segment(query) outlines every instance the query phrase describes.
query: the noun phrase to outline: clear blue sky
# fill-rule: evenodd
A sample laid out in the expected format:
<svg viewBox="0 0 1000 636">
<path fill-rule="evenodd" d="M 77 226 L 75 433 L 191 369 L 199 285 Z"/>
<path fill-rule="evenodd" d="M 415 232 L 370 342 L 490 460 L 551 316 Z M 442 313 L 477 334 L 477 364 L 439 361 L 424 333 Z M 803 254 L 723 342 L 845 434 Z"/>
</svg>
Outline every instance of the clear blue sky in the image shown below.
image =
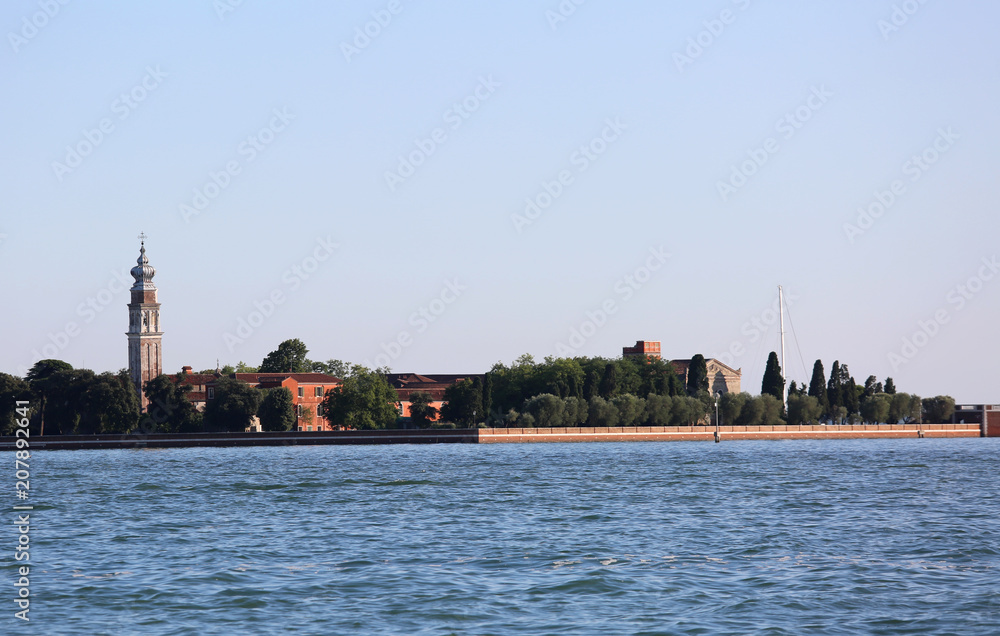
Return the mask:
<svg viewBox="0 0 1000 636">
<path fill-rule="evenodd" d="M 787 377 L 807 381 L 814 359 L 846 362 L 856 379 L 893 376 L 900 391 L 953 394 L 960 402 L 1000 402 L 1000 279 L 997 238 L 1000 47 L 995 32 L 1000 6 L 987 0 L 956 2 L 611 2 L 587 0 L 562 20 L 557 0 L 497 2 L 243 2 L 231 12 L 207 0 L 164 3 L 50 3 L 12 0 L 0 6 L 3 121 L 0 125 L 0 299 L 0 369 L 18 374 L 44 353 L 99 371 L 126 366 L 127 295 L 112 279 L 135 264 L 143 230 L 161 300 L 165 370 L 259 360 L 286 338 L 301 337 L 313 358 L 385 364 L 400 372 L 481 372 L 521 354 L 615 356 L 638 339 L 661 340 L 665 357 L 717 356 L 744 370 L 744 389 L 757 394 L 767 352 L 779 348 L 776 325 L 760 333 L 752 322 L 770 323 L 779 283 L 790 293 Z M 261 320 L 253 314 L 274 293 L 283 301 Z M 526 211 L 529 198 L 548 207 Z M 878 217 L 857 218 L 870 205 Z"/>
</svg>

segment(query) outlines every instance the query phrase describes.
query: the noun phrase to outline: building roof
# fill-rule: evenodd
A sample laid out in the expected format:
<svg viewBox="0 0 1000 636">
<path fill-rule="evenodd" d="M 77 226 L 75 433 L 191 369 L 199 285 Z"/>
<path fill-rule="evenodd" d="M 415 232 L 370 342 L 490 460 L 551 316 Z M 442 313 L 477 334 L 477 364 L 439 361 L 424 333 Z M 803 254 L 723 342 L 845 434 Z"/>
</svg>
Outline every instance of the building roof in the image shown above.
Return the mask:
<svg viewBox="0 0 1000 636">
<path fill-rule="evenodd" d="M 670 361 L 679 375 L 685 375 L 692 359 L 679 359 Z M 714 364 L 735 375 L 741 375 L 741 369 L 734 369 L 714 358 L 706 358 L 706 366 Z"/>
<path fill-rule="evenodd" d="M 250 383 L 280 383 L 287 379 L 292 379 L 301 384 L 337 384 L 341 382 L 340 378 L 321 373 L 233 373 L 226 377 L 232 378 Z"/>
<path fill-rule="evenodd" d="M 430 374 L 400 373 L 390 373 L 385 376 L 390 385 L 398 389 L 407 389 L 416 390 L 419 388 L 438 388 L 455 384 L 465 379 L 470 379 L 476 377 L 482 377 L 482 374 Z"/>
</svg>

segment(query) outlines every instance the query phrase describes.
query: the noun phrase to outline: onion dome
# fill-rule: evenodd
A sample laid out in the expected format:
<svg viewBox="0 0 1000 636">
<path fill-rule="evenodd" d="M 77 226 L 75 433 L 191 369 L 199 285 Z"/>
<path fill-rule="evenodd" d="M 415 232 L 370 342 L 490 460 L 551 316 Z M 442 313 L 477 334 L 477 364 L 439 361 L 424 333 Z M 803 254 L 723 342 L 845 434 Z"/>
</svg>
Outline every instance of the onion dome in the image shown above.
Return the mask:
<svg viewBox="0 0 1000 636">
<path fill-rule="evenodd" d="M 141 244 L 140 256 L 137 260 L 137 266 L 132 268 L 130 272 L 135 281 L 132 290 L 155 290 L 156 288 L 152 281 L 155 274 L 155 269 L 149 264 L 149 260 L 146 253 L 143 240 Z"/>
</svg>

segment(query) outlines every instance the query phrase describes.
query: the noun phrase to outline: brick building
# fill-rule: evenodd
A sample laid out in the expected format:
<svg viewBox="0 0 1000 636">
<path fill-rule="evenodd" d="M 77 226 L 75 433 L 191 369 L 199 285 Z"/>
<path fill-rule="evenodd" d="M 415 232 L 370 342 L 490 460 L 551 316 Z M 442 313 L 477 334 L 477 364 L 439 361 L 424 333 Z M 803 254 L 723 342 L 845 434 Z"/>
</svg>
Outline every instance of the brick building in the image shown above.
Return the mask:
<svg viewBox="0 0 1000 636">
<path fill-rule="evenodd" d="M 188 393 L 188 398 L 199 411 L 204 411 L 208 401 L 215 398 L 215 382 L 222 377 L 227 377 L 241 381 L 261 390 L 284 386 L 290 391 L 296 415 L 296 424 L 292 430 L 307 431 L 333 430 L 323 414 L 321 404 L 327 391 L 339 385 L 342 381 L 335 377 L 320 373 L 235 373 L 224 376 L 218 372 L 214 374 L 191 374 L 191 367 L 185 366 L 181 375 L 181 382 L 192 386 L 192 391 Z"/>
<path fill-rule="evenodd" d="M 718 392 L 726 393 L 730 392 L 739 393 L 741 389 L 741 369 L 733 369 L 715 358 L 707 358 L 706 363 L 708 375 L 710 392 L 714 394 Z M 645 341 L 639 340 L 633 347 L 623 347 L 623 357 L 638 357 L 643 356 L 661 359 L 661 343 L 657 341 Z M 690 359 L 679 359 L 670 361 L 683 382 L 687 383 Z"/>
</svg>

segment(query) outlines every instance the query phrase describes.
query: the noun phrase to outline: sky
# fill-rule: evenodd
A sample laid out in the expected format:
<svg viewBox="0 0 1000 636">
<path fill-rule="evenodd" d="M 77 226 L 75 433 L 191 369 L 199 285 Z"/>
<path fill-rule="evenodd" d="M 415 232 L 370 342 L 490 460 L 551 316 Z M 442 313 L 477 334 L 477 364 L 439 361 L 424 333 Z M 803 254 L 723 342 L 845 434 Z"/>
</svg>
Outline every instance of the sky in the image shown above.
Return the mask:
<svg viewBox="0 0 1000 636">
<path fill-rule="evenodd" d="M 995 34 L 1000 5 L 984 0 L 843 2 L 512 0 L 500 3 L 388 0 L 328 3 L 217 0 L 141 3 L 18 1 L 0 3 L 2 112 L 0 127 L 0 371 L 21 375 L 39 358 L 55 358 L 98 371 L 127 367 L 127 293 L 142 231 L 162 306 L 164 372 L 259 361 L 285 339 L 300 338 L 314 360 L 336 359 L 416 373 L 476 373 L 520 357 L 616 356 L 639 339 L 660 341 L 667 358 L 714 357 L 742 371 L 743 390 L 758 394 L 767 354 L 779 350 L 778 286 L 787 301 L 785 376 L 807 383 L 815 360 L 846 363 L 856 379 L 892 377 L 899 391 L 952 395 L 961 403 L 1000 403 L 1000 270 L 996 208 L 1000 163 L 1000 42 Z"/>
</svg>

